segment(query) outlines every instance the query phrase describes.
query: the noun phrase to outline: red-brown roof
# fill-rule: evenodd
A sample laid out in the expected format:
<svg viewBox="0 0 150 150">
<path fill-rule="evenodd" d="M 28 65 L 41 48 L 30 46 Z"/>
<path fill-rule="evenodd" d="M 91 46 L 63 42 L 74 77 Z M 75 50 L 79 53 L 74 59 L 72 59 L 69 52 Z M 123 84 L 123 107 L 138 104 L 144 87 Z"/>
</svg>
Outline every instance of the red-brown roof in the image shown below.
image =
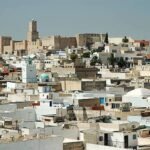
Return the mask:
<svg viewBox="0 0 150 150">
<path fill-rule="evenodd" d="M 134 42 L 136 43 L 140 43 L 141 45 L 141 43 L 145 45 L 150 45 L 150 41 L 146 40 L 135 40 Z"/>
</svg>

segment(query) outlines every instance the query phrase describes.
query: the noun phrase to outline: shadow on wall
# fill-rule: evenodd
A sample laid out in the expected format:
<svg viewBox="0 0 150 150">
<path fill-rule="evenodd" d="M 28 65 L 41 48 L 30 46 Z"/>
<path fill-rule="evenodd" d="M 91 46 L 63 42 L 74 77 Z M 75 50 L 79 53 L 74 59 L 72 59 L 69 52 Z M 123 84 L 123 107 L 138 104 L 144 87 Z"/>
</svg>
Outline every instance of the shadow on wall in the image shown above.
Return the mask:
<svg viewBox="0 0 150 150">
<path fill-rule="evenodd" d="M 67 114 L 65 118 L 70 121 L 77 120 L 76 115 L 75 115 L 73 106 L 69 106 L 68 108 L 67 106 Z"/>
</svg>

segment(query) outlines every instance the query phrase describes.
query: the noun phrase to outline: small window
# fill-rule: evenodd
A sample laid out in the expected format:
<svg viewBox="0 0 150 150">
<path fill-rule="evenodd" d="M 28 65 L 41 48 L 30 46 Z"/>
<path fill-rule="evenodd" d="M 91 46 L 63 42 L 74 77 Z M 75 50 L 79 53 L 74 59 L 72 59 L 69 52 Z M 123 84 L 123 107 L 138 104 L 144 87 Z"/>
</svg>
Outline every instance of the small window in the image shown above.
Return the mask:
<svg viewBox="0 0 150 150">
<path fill-rule="evenodd" d="M 103 141 L 103 136 L 100 136 L 99 139 L 99 141 Z"/>
<path fill-rule="evenodd" d="M 116 108 L 120 108 L 120 104 L 116 104 Z"/>
<path fill-rule="evenodd" d="M 115 109 L 115 105 L 116 104 L 112 103 L 112 109 Z"/>
<path fill-rule="evenodd" d="M 119 117 L 117 117 L 117 120 L 121 120 L 121 118 Z"/>
<path fill-rule="evenodd" d="M 52 107 L 52 101 L 49 101 L 49 106 Z"/>
<path fill-rule="evenodd" d="M 136 135 L 134 133 L 133 137 L 134 141 L 136 139 Z"/>
</svg>

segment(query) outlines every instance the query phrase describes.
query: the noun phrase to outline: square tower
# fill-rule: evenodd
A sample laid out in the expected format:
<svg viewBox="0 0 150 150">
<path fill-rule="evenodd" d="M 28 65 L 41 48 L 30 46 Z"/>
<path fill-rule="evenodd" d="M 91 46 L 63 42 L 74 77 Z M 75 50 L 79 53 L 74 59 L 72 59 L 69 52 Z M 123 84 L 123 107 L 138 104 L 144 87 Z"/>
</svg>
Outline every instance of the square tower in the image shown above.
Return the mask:
<svg viewBox="0 0 150 150">
<path fill-rule="evenodd" d="M 39 32 L 37 30 L 37 21 L 33 20 L 30 22 L 29 23 L 27 36 L 27 40 L 30 41 L 37 41 L 35 40 L 39 39 Z"/>
<path fill-rule="evenodd" d="M 31 58 L 29 58 L 25 59 L 22 63 L 22 82 L 25 83 L 36 83 L 37 82 L 36 73 L 36 68 L 35 64 L 32 64 L 32 62 Z"/>
</svg>

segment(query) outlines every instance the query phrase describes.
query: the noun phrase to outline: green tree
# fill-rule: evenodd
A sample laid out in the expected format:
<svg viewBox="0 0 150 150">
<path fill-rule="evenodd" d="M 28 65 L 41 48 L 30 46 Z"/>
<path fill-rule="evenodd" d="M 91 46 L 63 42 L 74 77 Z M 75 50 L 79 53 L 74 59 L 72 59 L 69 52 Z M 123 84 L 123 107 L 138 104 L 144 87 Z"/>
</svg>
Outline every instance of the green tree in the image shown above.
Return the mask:
<svg viewBox="0 0 150 150">
<path fill-rule="evenodd" d="M 121 68 L 126 67 L 126 63 L 127 64 L 125 60 L 124 61 L 123 57 L 120 57 L 120 58 L 117 63 L 120 69 Z"/>
<path fill-rule="evenodd" d="M 104 42 L 107 44 L 109 43 L 108 34 L 107 32 L 105 38 Z"/>
<path fill-rule="evenodd" d="M 94 66 L 96 63 L 98 59 L 98 58 L 99 57 L 95 56 L 91 59 L 90 64 L 92 66 Z"/>
<path fill-rule="evenodd" d="M 90 58 L 90 52 L 86 52 L 82 54 L 82 57 L 85 58 Z"/>
<path fill-rule="evenodd" d="M 100 46 L 99 48 L 98 46 L 97 52 L 102 52 L 105 48 L 105 46 Z"/>
<path fill-rule="evenodd" d="M 71 58 L 72 62 L 76 62 L 75 61 L 78 57 L 78 56 L 75 52 L 74 50 L 70 55 L 70 60 Z"/>
<path fill-rule="evenodd" d="M 112 52 L 109 58 L 108 56 L 108 61 L 109 65 L 112 65 L 113 69 L 116 63 L 116 58 L 115 58 L 113 53 Z"/>
<path fill-rule="evenodd" d="M 96 56 L 95 56 L 91 59 L 90 64 L 91 66 L 95 66 L 96 62 L 98 64 L 102 64 L 102 63 L 101 59 Z"/>
<path fill-rule="evenodd" d="M 102 65 L 102 60 L 99 58 L 97 61 L 97 63 Z"/>
<path fill-rule="evenodd" d="M 91 54 L 95 53 L 96 51 L 96 49 L 92 49 L 94 50 L 91 50 Z"/>
<path fill-rule="evenodd" d="M 129 41 L 129 39 L 125 36 L 122 40 L 123 43 L 128 43 Z"/>
<path fill-rule="evenodd" d="M 91 50 L 91 54 L 92 54 L 96 52 L 101 52 L 106 48 L 103 46 L 101 46 L 96 49 Z"/>
</svg>

